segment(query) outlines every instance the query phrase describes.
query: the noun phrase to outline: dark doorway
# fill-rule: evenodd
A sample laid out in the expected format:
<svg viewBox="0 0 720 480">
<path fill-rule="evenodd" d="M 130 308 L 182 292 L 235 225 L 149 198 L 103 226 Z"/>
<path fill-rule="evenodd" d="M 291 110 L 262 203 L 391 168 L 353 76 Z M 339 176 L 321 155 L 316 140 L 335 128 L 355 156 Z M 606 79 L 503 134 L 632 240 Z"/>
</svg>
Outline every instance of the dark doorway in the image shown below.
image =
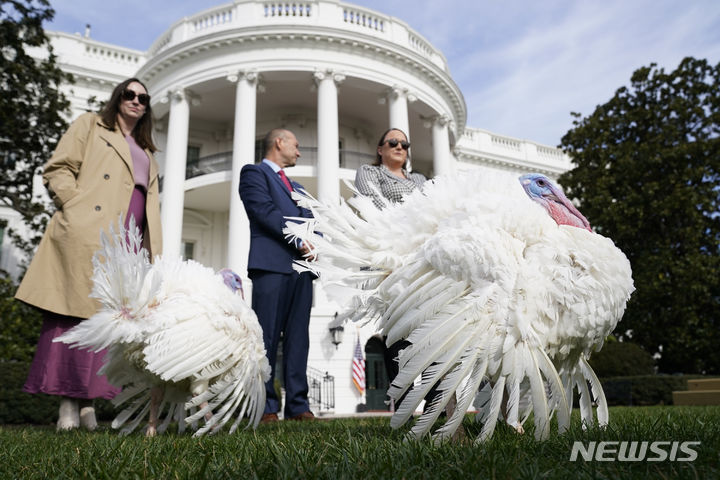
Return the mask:
<svg viewBox="0 0 720 480">
<path fill-rule="evenodd" d="M 372 337 L 368 341 L 365 347 L 366 365 L 366 401 L 368 410 L 385 411 L 389 411 L 389 399 L 387 392 L 389 385 L 383 352 L 385 347 L 383 341 L 377 337 Z"/>
</svg>

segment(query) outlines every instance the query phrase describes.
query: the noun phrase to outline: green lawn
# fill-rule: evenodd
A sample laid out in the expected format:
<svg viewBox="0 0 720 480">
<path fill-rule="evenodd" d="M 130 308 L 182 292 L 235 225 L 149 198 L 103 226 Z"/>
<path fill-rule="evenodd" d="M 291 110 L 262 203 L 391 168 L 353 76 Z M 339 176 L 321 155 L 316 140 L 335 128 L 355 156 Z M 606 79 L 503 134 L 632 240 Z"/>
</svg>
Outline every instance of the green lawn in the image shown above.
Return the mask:
<svg viewBox="0 0 720 480">
<path fill-rule="evenodd" d="M 436 446 L 430 441 L 404 441 L 404 430 L 393 431 L 387 418 L 341 419 L 302 423 L 288 422 L 261 426 L 256 430 L 197 438 L 169 433 L 148 440 L 138 433 L 123 438 L 105 427 L 94 433 L 81 432 L 56 433 L 51 427 L 0 427 L 0 478 L 169 478 L 288 479 L 305 478 L 412 479 L 416 478 L 499 479 L 542 478 L 573 479 L 665 478 L 711 479 L 720 477 L 720 407 L 617 407 L 611 409 L 611 422 L 606 430 L 582 430 L 576 411 L 570 430 L 562 436 L 555 434 L 546 442 L 535 442 L 530 427 L 525 435 L 518 435 L 505 426 L 498 428 L 490 442 L 480 445 L 449 443 Z M 633 462 L 569 460 L 574 440 L 582 443 L 623 440 L 648 441 L 696 441 L 701 443 L 692 447 L 698 455 L 694 461 L 639 461 Z M 469 438 L 476 436 L 479 430 L 468 415 L 464 425 Z"/>
</svg>

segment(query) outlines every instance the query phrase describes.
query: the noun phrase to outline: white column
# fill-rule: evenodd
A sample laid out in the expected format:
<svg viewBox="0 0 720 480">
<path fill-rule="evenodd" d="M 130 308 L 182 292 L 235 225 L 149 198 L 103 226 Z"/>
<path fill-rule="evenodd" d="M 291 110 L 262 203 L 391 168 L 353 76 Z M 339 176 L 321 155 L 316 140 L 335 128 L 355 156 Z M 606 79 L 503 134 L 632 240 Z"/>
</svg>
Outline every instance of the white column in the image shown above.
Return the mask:
<svg viewBox="0 0 720 480">
<path fill-rule="evenodd" d="M 188 92 L 181 88 L 169 93 L 168 97 L 170 104 L 163 184 L 161 216 L 161 221 L 163 233 L 163 254 L 169 258 L 181 255 L 181 246 L 184 200 L 184 186 L 186 166 L 189 123 L 189 99 Z"/>
<path fill-rule="evenodd" d="M 450 154 L 450 149 L 448 131 L 448 116 L 442 115 L 434 118 L 432 126 L 433 160 L 433 164 L 434 176 L 446 174 L 453 170 L 453 163 Z"/>
<path fill-rule="evenodd" d="M 243 72 L 226 77 L 231 82 L 236 83 L 236 93 L 234 119 L 233 145 L 228 234 L 228 250 L 227 266 L 246 279 L 247 275 L 247 262 L 250 242 L 249 221 L 243 205 L 239 195 L 239 186 L 240 172 L 243 166 L 254 162 L 255 139 L 256 133 L 256 108 L 257 74 L 253 72 Z"/>
<path fill-rule="evenodd" d="M 408 105 L 417 99 L 413 94 L 409 94 L 407 88 L 402 88 L 398 86 L 394 86 L 389 91 L 387 95 L 389 111 L 389 124 L 388 128 L 394 128 L 399 129 L 405 133 L 409 141 L 411 141 L 411 136 L 409 126 L 409 120 Z M 407 162 L 406 167 L 408 171 L 412 171 L 411 156 Z"/>
<path fill-rule="evenodd" d="M 345 77 L 332 71 L 322 72 L 313 73 L 317 84 L 318 106 L 318 152 L 317 167 L 318 199 L 326 203 L 335 204 L 339 202 L 340 195 L 339 190 L 339 159 L 338 92 L 337 85 L 343 81 Z"/>
<path fill-rule="evenodd" d="M 388 94 L 389 120 L 388 128 L 394 128 L 402 130 L 408 136 L 408 140 L 410 140 L 408 107 L 408 97 L 407 90 L 399 87 L 393 87 Z"/>
</svg>

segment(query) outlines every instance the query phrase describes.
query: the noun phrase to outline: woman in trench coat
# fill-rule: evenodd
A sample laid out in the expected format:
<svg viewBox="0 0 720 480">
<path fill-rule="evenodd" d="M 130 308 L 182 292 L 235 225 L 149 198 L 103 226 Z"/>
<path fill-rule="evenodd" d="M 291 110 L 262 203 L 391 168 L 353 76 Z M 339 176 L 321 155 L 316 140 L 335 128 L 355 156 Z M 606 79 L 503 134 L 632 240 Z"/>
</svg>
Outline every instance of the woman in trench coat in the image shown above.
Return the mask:
<svg viewBox="0 0 720 480">
<path fill-rule="evenodd" d="M 57 209 L 50 221 L 38 248 L 16 294 L 16 298 L 40 309 L 43 314 L 43 324 L 35 356 L 23 390 L 29 393 L 44 393 L 61 397 L 57 430 L 71 429 L 80 426 L 91 430 L 97 427 L 92 398 L 111 398 L 120 391 L 108 383 L 104 376 L 97 376 L 104 354 L 69 348 L 64 343 L 52 343 L 53 339 L 94 314 L 100 305 L 89 297 L 92 287 L 92 256 L 100 247 L 100 233 L 122 218 L 127 226 L 132 215 L 143 234 L 143 246 L 149 250 L 150 258 L 161 253 L 162 243 L 159 206 L 158 167 L 153 157 L 156 150 L 151 138 L 152 128 L 150 98 L 144 85 L 138 79 L 132 78 L 118 84 L 100 114 L 86 113 L 75 120 L 61 139 L 53 155 L 44 167 L 43 180 Z"/>
</svg>

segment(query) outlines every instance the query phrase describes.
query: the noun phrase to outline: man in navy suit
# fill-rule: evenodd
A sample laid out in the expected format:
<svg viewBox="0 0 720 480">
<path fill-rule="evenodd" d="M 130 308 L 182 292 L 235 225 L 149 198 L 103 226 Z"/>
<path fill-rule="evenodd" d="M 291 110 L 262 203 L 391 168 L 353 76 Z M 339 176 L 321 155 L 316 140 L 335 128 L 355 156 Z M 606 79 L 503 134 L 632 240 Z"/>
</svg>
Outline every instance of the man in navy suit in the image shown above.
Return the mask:
<svg viewBox="0 0 720 480">
<path fill-rule="evenodd" d="M 247 274 L 252 281 L 252 305 L 261 325 L 268 359 L 272 369 L 271 377 L 266 384 L 266 402 L 262 423 L 278 421 L 279 401 L 274 387 L 275 369 L 278 345 L 282 332 L 283 344 L 283 368 L 286 397 L 284 408 L 284 419 L 311 420 L 315 417 L 310 410 L 307 397 L 308 387 L 306 372 L 309 346 L 309 322 L 312 303 L 312 282 L 314 278 L 310 272 L 298 273 L 293 270 L 293 261 L 309 253 L 308 245 L 286 239 L 283 230 L 287 221 L 284 217 L 311 217 L 311 212 L 298 206 L 291 196 L 291 191 L 302 188 L 300 184 L 291 181 L 285 176 L 284 168 L 294 166 L 299 155 L 297 139 L 292 132 L 282 129 L 274 129 L 267 134 L 263 141 L 264 157 L 262 163 L 244 166 L 241 170 L 239 192 L 250 222 L 251 239 Z"/>
</svg>

